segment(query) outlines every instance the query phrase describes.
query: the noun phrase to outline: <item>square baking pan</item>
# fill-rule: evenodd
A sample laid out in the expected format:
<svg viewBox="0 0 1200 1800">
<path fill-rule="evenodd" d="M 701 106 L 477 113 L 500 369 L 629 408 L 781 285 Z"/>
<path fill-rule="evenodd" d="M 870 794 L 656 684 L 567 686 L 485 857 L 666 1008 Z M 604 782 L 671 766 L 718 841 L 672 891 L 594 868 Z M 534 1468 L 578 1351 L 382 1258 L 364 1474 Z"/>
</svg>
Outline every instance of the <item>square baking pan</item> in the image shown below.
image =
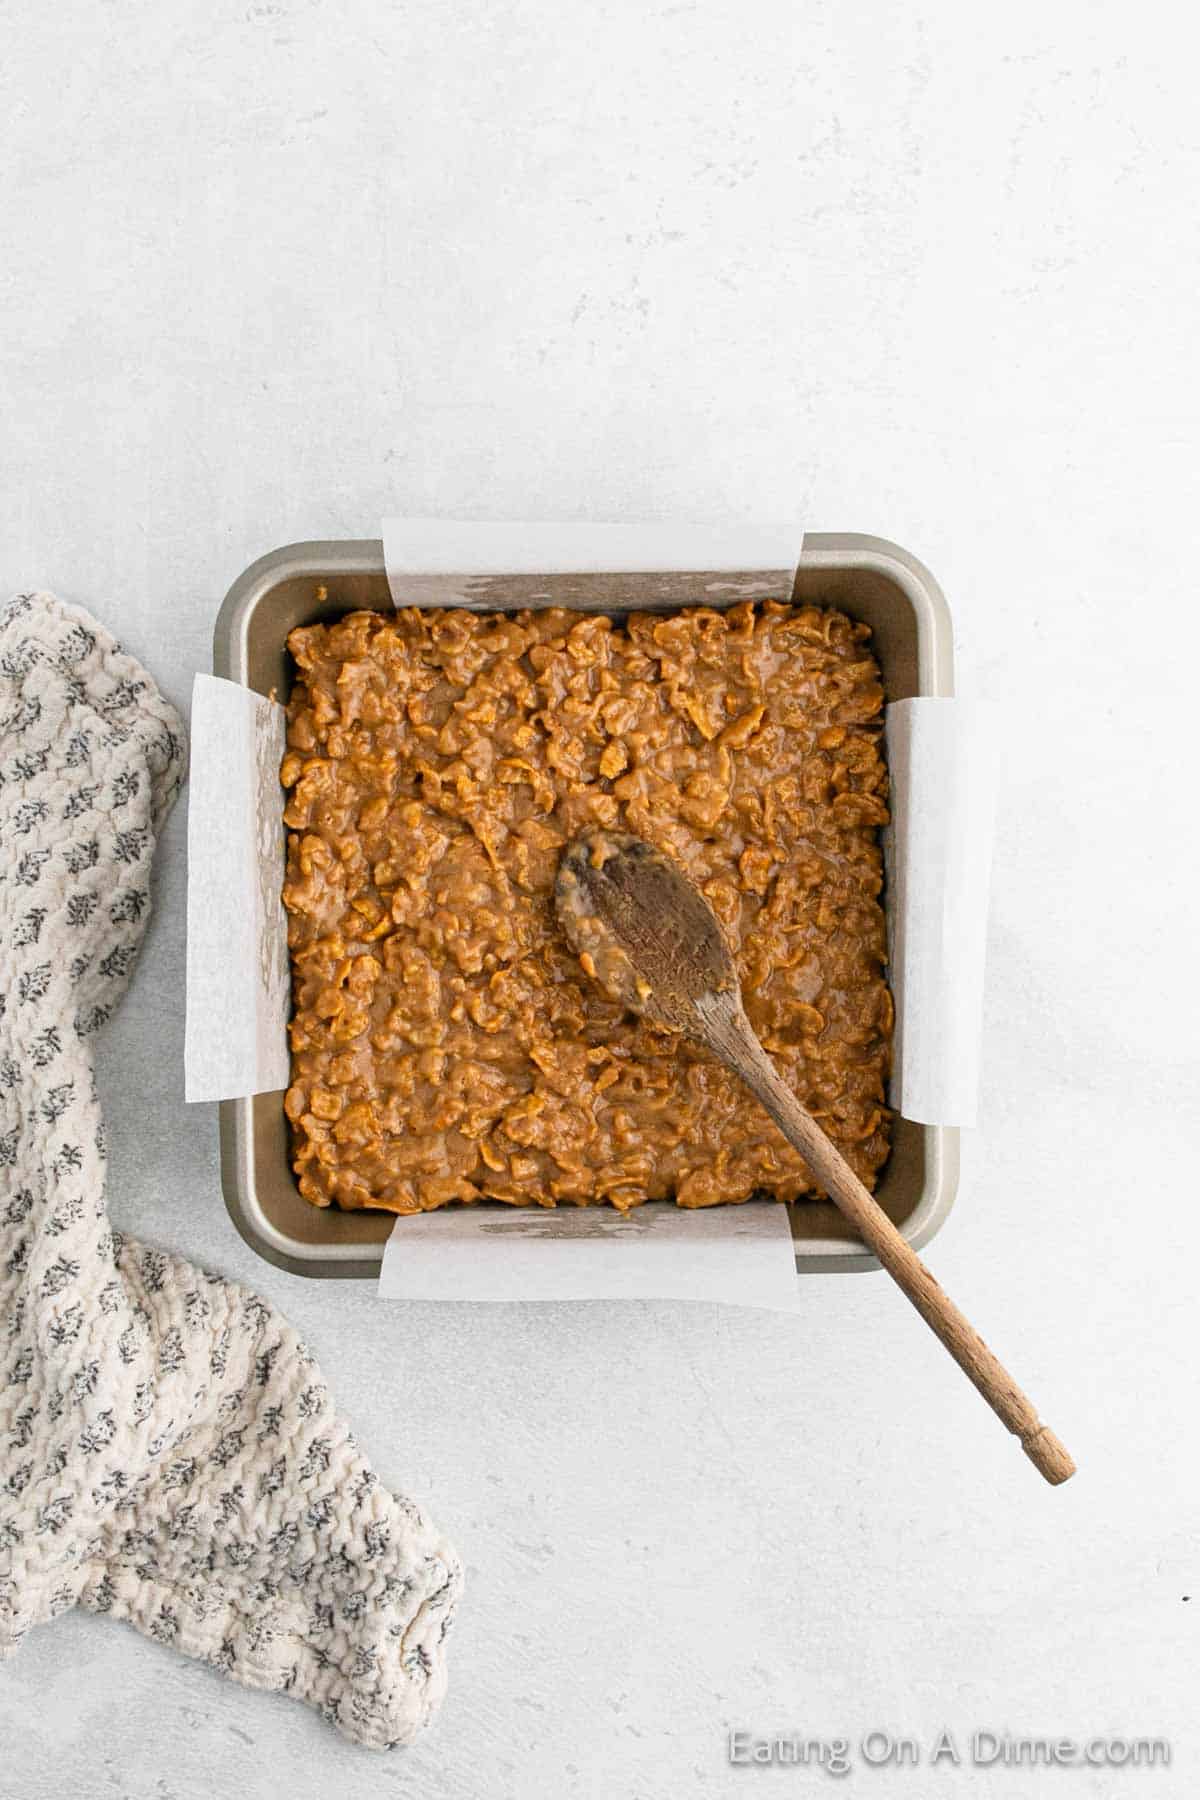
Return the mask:
<svg viewBox="0 0 1200 1800">
<path fill-rule="evenodd" d="M 219 1103 L 222 1184 L 228 1209 L 241 1235 L 267 1260 L 296 1274 L 325 1277 L 376 1277 L 395 1218 L 390 1213 L 316 1208 L 301 1197 L 290 1164 L 289 1135 L 282 1090 Z M 258 560 L 235 581 L 221 608 L 214 634 L 213 673 L 264 694 L 286 699 L 295 674 L 285 643 L 291 628 L 361 610 L 393 611 L 381 539 L 301 543 L 281 548 Z M 947 697 L 953 694 L 953 644 L 948 607 L 934 579 L 917 560 L 892 542 L 857 534 L 805 534 L 793 590 L 794 601 L 837 608 L 870 626 L 888 702 L 920 695 Z M 951 1211 L 958 1180 L 959 1148 L 957 1128 L 923 1125 L 895 1117 L 892 1151 L 877 1188 L 877 1198 L 915 1249 L 928 1242 Z M 790 1208 L 797 1272 L 860 1272 L 879 1266 L 829 1202 L 798 1202 Z M 520 602 L 525 606 L 580 605 L 566 590 L 570 578 L 545 576 L 530 584 L 537 594 Z"/>
</svg>

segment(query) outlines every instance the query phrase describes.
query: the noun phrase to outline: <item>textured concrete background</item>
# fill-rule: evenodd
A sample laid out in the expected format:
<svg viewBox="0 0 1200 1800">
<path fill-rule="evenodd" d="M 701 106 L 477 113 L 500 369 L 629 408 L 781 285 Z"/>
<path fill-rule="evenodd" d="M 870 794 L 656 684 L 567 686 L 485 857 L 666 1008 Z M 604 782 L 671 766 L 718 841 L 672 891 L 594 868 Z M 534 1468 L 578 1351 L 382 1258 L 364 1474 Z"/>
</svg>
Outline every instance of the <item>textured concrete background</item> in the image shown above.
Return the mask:
<svg viewBox="0 0 1200 1800">
<path fill-rule="evenodd" d="M 376 1303 L 368 1287 L 307 1284 L 257 1262 L 228 1224 L 218 1189 L 215 1112 L 182 1105 L 183 807 L 160 854 L 157 920 L 129 1001 L 102 1047 L 116 1222 L 262 1285 L 307 1336 L 383 1474 L 423 1498 L 470 1565 L 445 1711 L 419 1748 L 372 1760 L 288 1700 L 244 1693 L 116 1625 L 70 1617 L 38 1633 L 0 1675 L 0 1792 L 5 1799 L 377 1796 L 675 1796 L 819 1791 L 827 1776 L 728 1768 L 726 1728 L 847 1732 L 1165 1733 L 1176 1747 L 1170 1772 L 854 1771 L 852 1788 L 905 1795 L 1193 1795 L 1197 1790 L 1196 1252 L 1195 699 L 1198 421 L 1195 28 L 1188 10 L 1106 4 L 661 4 L 536 0 L 324 8 L 306 0 L 9 1 L 0 78 L 0 586 L 45 583 L 97 610 L 185 703 L 226 585 L 259 552 L 296 538 L 371 535 L 385 510 L 544 517 L 777 516 L 894 536 L 930 562 L 955 611 L 962 687 L 1006 703 L 1012 731 L 991 933 L 983 1109 L 958 1207 L 930 1259 L 1078 1455 L 1077 1481 L 1048 1491 L 882 1277 L 810 1279 L 795 1318 L 666 1305 L 468 1308 Z"/>
</svg>

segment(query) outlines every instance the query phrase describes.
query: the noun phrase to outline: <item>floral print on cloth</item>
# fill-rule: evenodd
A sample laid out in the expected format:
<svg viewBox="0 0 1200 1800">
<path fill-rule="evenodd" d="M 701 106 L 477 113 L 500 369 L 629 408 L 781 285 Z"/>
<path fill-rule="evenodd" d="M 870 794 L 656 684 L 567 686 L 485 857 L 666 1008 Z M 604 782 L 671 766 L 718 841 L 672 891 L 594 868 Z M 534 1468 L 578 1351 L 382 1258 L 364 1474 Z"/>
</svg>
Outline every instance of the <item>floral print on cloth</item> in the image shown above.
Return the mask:
<svg viewBox="0 0 1200 1800">
<path fill-rule="evenodd" d="M 28 1629 L 77 1605 L 116 1617 L 249 1685 L 288 1692 L 319 1709 L 352 1740 L 376 1748 L 411 1741 L 434 1712 L 444 1689 L 444 1642 L 462 1583 L 457 1555 L 415 1505 L 383 1487 L 336 1412 L 311 1354 L 273 1307 L 242 1287 L 119 1234 L 106 1215 L 104 1131 L 93 1078 L 92 1043 L 122 997 L 146 925 L 155 838 L 184 778 L 182 725 L 145 672 L 85 613 L 41 594 L 19 596 L 0 609 L 0 1657 L 12 1654 Z"/>
</svg>

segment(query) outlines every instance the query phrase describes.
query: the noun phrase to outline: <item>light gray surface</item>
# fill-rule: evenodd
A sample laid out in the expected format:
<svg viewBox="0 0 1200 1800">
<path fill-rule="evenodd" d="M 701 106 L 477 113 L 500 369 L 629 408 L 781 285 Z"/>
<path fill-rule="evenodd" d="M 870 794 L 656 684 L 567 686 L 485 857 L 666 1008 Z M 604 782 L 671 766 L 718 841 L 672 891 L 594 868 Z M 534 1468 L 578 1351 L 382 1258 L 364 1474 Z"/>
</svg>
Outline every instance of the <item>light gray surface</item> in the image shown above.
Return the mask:
<svg viewBox="0 0 1200 1800">
<path fill-rule="evenodd" d="M 373 1761 L 286 1700 L 243 1693 L 116 1626 L 70 1617 L 39 1633 L 0 1674 L 0 1794 L 190 1800 L 193 1795 L 674 1796 L 819 1791 L 824 1776 L 727 1768 L 725 1728 L 912 1732 L 1165 1733 L 1176 1745 L 1170 1772 L 936 1771 L 938 1794 L 1192 1795 L 1196 1790 L 1195 1302 L 1195 740 L 1197 130 L 1188 15 L 1071 1 L 1058 7 L 637 5 L 528 4 L 321 9 L 291 1 L 45 6 L 14 0 L 0 72 L 0 586 L 43 582 L 99 611 L 184 702 L 223 591 L 255 553 L 295 538 L 372 535 L 384 511 L 597 517 L 798 513 L 812 527 L 877 530 L 923 554 L 946 588 L 959 626 L 961 687 L 1008 703 L 1012 742 L 998 851 L 981 1127 L 967 1142 L 964 1198 L 936 1246 L 936 1269 L 1078 1455 L 1082 1474 L 1050 1492 L 881 1277 L 810 1282 L 794 1319 L 659 1305 L 473 1310 L 376 1303 L 362 1286 L 310 1285 L 256 1263 L 232 1233 L 217 1190 L 215 1117 L 182 1104 L 183 812 L 167 833 L 149 951 L 102 1055 L 116 1221 L 262 1284 L 310 1339 L 383 1474 L 418 1493 L 458 1541 L 471 1571 L 444 1714 L 418 1749 Z M 853 1787 L 922 1796 L 936 1777 L 855 1768 Z"/>
</svg>

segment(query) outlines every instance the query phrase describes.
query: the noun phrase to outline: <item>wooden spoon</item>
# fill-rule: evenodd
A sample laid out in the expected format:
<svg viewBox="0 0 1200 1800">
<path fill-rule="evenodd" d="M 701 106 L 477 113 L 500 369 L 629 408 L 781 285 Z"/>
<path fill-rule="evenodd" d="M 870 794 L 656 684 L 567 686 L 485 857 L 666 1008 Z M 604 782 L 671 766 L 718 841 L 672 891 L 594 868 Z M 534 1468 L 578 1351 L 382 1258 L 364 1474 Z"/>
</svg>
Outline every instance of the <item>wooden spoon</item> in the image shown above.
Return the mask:
<svg viewBox="0 0 1200 1800">
<path fill-rule="evenodd" d="M 825 1134 L 784 1085 L 746 1018 L 733 958 L 720 925 L 704 898 L 670 859 L 636 837 L 595 828 L 570 844 L 562 856 L 554 894 L 561 923 L 586 972 L 617 1002 L 706 1048 L 745 1083 L 1009 1430 L 1018 1436 L 1027 1455 L 1050 1484 L 1065 1482 L 1076 1470 L 1069 1453 L 908 1244 Z"/>
</svg>

